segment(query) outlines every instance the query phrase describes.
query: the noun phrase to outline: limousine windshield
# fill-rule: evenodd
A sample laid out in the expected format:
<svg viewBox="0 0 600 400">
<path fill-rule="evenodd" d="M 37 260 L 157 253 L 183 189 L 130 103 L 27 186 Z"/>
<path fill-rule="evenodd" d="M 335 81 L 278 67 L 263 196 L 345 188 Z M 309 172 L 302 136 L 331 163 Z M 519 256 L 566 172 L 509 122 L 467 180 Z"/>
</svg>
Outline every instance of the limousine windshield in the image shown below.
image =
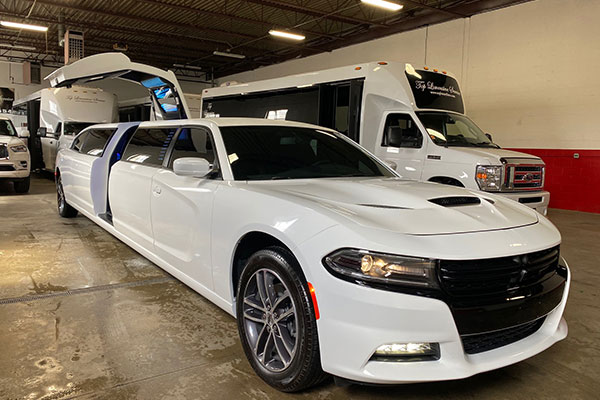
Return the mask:
<svg viewBox="0 0 600 400">
<path fill-rule="evenodd" d="M 220 128 L 235 180 L 262 180 L 340 177 L 359 177 L 394 176 L 386 167 L 356 146 L 332 132 L 309 128 L 273 126 L 233 126 Z"/>
</svg>

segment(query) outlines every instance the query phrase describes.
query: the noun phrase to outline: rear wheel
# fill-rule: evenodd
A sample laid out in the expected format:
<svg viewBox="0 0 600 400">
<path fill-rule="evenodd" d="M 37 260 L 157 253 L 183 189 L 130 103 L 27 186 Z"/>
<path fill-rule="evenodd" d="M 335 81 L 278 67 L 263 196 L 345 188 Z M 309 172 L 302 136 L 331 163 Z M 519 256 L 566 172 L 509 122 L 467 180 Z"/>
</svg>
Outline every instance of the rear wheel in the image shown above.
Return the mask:
<svg viewBox="0 0 600 400">
<path fill-rule="evenodd" d="M 30 178 L 28 175 L 28 177 L 22 180 L 16 181 L 12 184 L 14 184 L 14 189 L 16 193 L 26 193 L 29 191 L 30 187 Z"/>
<path fill-rule="evenodd" d="M 289 392 L 299 391 L 319 383 L 327 376 L 321 369 L 317 329 L 313 306 L 306 282 L 294 267 L 297 263 L 293 256 L 283 248 L 275 247 L 256 252 L 248 261 L 242 273 L 237 294 L 237 322 L 242 345 L 249 361 L 254 370 L 265 382 L 282 391 Z"/>
<path fill-rule="evenodd" d="M 66 218 L 72 218 L 77 216 L 78 212 L 77 210 L 67 203 L 65 197 L 61 179 L 60 175 L 56 176 L 57 195 L 57 199 L 58 211 L 60 216 Z"/>
</svg>

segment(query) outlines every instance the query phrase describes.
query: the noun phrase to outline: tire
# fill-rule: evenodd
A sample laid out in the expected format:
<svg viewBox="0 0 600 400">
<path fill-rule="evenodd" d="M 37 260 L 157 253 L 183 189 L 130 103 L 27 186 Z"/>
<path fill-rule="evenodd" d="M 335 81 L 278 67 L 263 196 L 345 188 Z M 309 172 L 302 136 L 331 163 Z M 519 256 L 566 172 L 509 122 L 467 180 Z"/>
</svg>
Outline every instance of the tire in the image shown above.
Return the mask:
<svg viewBox="0 0 600 400">
<path fill-rule="evenodd" d="M 306 281 L 299 271 L 299 265 L 291 253 L 280 247 L 271 247 L 257 252 L 250 257 L 241 275 L 237 293 L 236 310 L 239 335 L 247 358 L 257 375 L 267 383 L 282 392 L 293 392 L 302 390 L 322 382 L 328 375 L 324 373 L 321 367 L 315 312 Z"/>
<path fill-rule="evenodd" d="M 22 180 L 16 181 L 13 182 L 15 192 L 20 194 L 27 193 L 29 192 L 30 186 L 30 178 L 28 175 L 28 177 Z"/>
<path fill-rule="evenodd" d="M 60 175 L 56 176 L 57 198 L 58 211 L 59 215 L 64 218 L 73 218 L 77 216 L 78 212 L 77 210 L 67 203 L 64 194 L 64 192 Z"/>
</svg>

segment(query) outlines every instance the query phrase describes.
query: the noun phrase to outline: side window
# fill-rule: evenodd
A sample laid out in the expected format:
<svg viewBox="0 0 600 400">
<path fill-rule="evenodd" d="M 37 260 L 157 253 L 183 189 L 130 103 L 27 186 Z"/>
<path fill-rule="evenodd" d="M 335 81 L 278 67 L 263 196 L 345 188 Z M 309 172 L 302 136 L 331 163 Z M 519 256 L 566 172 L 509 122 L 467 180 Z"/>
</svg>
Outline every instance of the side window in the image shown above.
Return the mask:
<svg viewBox="0 0 600 400">
<path fill-rule="evenodd" d="M 214 164 L 216 156 L 212 139 L 209 129 L 195 127 L 197 128 L 182 128 L 179 133 L 175 142 L 173 148 L 169 162 L 168 167 L 172 168 L 174 161 L 179 158 L 186 157 L 194 157 L 206 159 L 209 163 Z"/>
<path fill-rule="evenodd" d="M 422 146 L 423 139 L 419 130 L 411 116 L 407 114 L 389 114 L 386 119 L 382 142 L 382 146 L 387 147 L 418 148 Z"/>
<path fill-rule="evenodd" d="M 90 131 L 86 132 L 85 132 L 75 138 L 72 144 L 71 149 L 75 150 L 76 151 L 81 152 L 81 149 L 84 142 L 89 132 Z"/>
<path fill-rule="evenodd" d="M 88 131 L 86 140 L 82 145 L 80 149 L 80 153 L 99 157 L 102 156 L 104 149 L 113 132 L 113 129 L 96 129 Z"/>
<path fill-rule="evenodd" d="M 176 126 L 167 128 L 145 128 L 137 129 L 130 141 L 125 149 L 122 160 L 147 165 L 162 166 L 168 149 L 173 137 L 177 130 Z"/>
<path fill-rule="evenodd" d="M 59 122 L 56 127 L 54 132 L 56 136 L 58 136 L 62 134 L 62 122 Z"/>
</svg>

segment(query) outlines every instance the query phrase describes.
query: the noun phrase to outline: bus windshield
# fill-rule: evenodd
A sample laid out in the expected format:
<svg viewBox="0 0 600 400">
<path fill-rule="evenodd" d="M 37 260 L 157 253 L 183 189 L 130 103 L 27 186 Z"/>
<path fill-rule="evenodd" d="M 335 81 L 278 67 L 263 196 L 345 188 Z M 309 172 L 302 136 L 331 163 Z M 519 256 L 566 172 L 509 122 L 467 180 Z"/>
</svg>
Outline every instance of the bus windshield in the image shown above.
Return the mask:
<svg viewBox="0 0 600 400">
<path fill-rule="evenodd" d="M 445 146 L 479 147 L 498 148 L 474 122 L 464 115 L 444 112 L 416 112 L 419 118 L 425 127 L 429 135 L 435 144 Z"/>
<path fill-rule="evenodd" d="M 65 122 L 64 125 L 64 134 L 68 136 L 74 136 L 76 135 L 84 129 L 96 123 L 92 122 Z"/>
</svg>

